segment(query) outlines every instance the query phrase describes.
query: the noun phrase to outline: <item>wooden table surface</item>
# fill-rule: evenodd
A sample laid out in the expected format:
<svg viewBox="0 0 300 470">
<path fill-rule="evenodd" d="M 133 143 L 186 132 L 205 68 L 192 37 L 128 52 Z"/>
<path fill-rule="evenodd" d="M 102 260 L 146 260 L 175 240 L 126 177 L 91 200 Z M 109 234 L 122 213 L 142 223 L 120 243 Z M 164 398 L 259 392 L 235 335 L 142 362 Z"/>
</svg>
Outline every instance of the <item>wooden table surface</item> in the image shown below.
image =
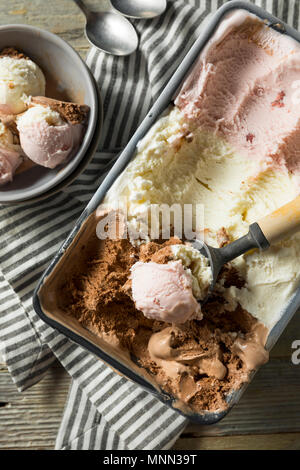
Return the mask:
<svg viewBox="0 0 300 470">
<path fill-rule="evenodd" d="M 300 340 L 300 312 L 298 312 L 273 350 L 270 361 L 257 374 L 239 403 L 220 423 L 210 426 L 189 425 L 175 445 L 175 449 L 195 450 L 214 449 L 300 449 L 300 365 L 293 365 L 291 360 L 293 340 Z M 0 449 L 53 449 L 56 436 L 62 415 L 70 381 L 68 374 L 57 364 L 51 368 L 43 380 L 24 393 L 18 394 L 5 365 L 0 358 Z M 23 23 L 40 27 L 52 31 L 66 40 L 84 57 L 89 48 L 88 43 L 83 34 L 84 19 L 81 13 L 71 0 L 29 0 L 25 1 L 13 0 L 8 1 L 0 0 L 0 24 Z M 95 10 L 107 7 L 107 0 L 86 0 Z"/>
</svg>

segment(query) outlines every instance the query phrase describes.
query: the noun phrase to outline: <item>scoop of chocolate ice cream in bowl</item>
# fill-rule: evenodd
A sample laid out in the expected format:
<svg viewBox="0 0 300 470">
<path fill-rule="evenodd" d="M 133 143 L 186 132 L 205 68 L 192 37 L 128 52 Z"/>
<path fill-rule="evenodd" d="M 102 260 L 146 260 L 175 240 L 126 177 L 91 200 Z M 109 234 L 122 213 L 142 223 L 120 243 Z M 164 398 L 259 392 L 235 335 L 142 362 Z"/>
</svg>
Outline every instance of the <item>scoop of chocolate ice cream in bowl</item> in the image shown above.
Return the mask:
<svg viewBox="0 0 300 470">
<path fill-rule="evenodd" d="M 0 203 L 7 204 L 38 200 L 50 196 L 72 182 L 84 169 L 92 157 L 99 142 L 102 115 L 100 95 L 93 77 L 79 55 L 62 39 L 50 32 L 26 25 L 6 25 L 0 27 Z"/>
</svg>

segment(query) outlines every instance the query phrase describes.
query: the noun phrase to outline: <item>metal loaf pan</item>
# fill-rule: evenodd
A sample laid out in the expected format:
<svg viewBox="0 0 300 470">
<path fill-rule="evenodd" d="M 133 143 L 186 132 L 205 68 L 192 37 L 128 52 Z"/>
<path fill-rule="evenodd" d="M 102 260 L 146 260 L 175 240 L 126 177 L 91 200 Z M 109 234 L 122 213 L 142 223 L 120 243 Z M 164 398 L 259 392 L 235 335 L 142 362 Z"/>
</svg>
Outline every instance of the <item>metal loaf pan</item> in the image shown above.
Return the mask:
<svg viewBox="0 0 300 470">
<path fill-rule="evenodd" d="M 236 9 L 242 9 L 254 14 L 263 20 L 271 27 L 276 29 L 283 34 L 288 35 L 300 42 L 300 34 L 295 30 L 262 9 L 247 2 L 239 1 L 234 1 L 223 6 L 216 12 L 201 35 L 196 41 L 167 85 L 129 142 L 113 167 L 79 218 L 70 234 L 63 244 L 40 280 L 36 288 L 33 301 L 34 307 L 39 316 L 47 323 L 80 345 L 92 352 L 115 370 L 153 394 L 162 401 L 170 406 L 176 407 L 176 401 L 159 389 L 152 378 L 135 364 L 120 355 L 100 339 L 82 327 L 76 320 L 68 318 L 61 313 L 53 313 L 55 309 L 46 308 L 45 304 L 51 302 L 51 288 L 55 287 L 55 281 L 58 273 L 63 272 L 68 261 L 76 260 L 76 251 L 84 245 L 86 237 L 95 222 L 95 212 L 108 190 L 133 157 L 135 153 L 137 143 L 141 140 L 162 113 L 173 100 L 180 86 L 192 67 L 199 54 L 225 15 Z M 233 392 L 228 398 L 228 407 L 225 411 L 194 413 L 179 410 L 183 415 L 200 424 L 210 424 L 215 423 L 224 417 L 233 405 L 237 403 L 248 384 L 244 384 L 239 390 Z M 271 349 L 300 305 L 300 286 L 287 305 L 280 320 L 270 332 L 266 348 Z"/>
</svg>

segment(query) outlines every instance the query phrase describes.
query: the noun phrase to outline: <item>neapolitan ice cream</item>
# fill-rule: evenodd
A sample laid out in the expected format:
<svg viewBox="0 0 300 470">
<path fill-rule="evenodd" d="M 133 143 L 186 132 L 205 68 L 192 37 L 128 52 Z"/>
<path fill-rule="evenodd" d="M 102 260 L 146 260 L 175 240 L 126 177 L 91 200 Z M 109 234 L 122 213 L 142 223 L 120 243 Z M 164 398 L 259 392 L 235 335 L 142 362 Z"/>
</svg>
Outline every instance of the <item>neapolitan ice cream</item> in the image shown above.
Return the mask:
<svg viewBox="0 0 300 470">
<path fill-rule="evenodd" d="M 1 169 L 0 185 L 12 181 L 15 171 L 18 167 L 29 168 L 35 164 L 52 169 L 64 163 L 75 155 L 83 139 L 89 115 L 89 106 L 52 99 L 44 96 L 45 92 L 46 82 L 44 75 L 39 66 L 23 53 L 11 47 L 6 47 L 0 54 L 0 116 L 2 124 L 9 123 L 8 132 L 13 131 L 14 148 L 1 145 L 1 157 L 0 161 Z"/>
<path fill-rule="evenodd" d="M 126 200 L 129 223 L 138 231 L 149 211 L 151 204 L 166 204 L 170 207 L 176 203 L 197 205 L 201 204 L 205 212 L 199 227 L 194 216 L 194 228 L 205 237 L 206 242 L 217 247 L 224 237 L 227 243 L 247 234 L 249 225 L 293 199 L 299 194 L 300 130 L 300 109 L 293 97 L 295 82 L 300 73 L 300 46 L 296 41 L 268 27 L 254 16 L 243 11 L 234 11 L 218 28 L 200 55 L 198 60 L 175 100 L 175 106 L 171 106 L 138 144 L 137 155 L 114 184 L 106 198 L 107 206 L 113 206 L 116 201 Z M 232 262 L 247 283 L 243 289 L 231 288 L 224 293 L 232 307 L 238 303 L 270 328 L 279 320 L 282 309 L 299 283 L 298 261 L 300 254 L 299 234 L 280 243 L 263 253 L 247 254 Z"/>
<path fill-rule="evenodd" d="M 268 354 L 264 347 L 268 331 L 266 327 L 239 306 L 232 310 L 227 311 L 225 301 L 218 293 L 201 307 L 202 320 L 191 319 L 182 324 L 174 324 L 148 317 L 137 308 L 133 298 L 131 284 L 132 266 L 138 262 L 145 264 L 153 263 L 166 265 L 170 262 L 174 262 L 172 247 L 183 243 L 174 237 L 164 242 L 151 242 L 133 245 L 128 239 L 114 239 L 96 240 L 96 226 L 99 220 L 97 217 L 94 225 L 90 226 L 91 236 L 77 245 L 76 256 L 69 256 L 61 271 L 61 275 L 54 280 L 55 285 L 51 286 L 46 282 L 41 301 L 44 308 L 51 313 L 58 308 L 59 313 L 79 322 L 83 327 L 119 351 L 123 358 L 135 357 L 143 375 L 145 370 L 156 384 L 177 399 L 176 406 L 188 412 L 223 409 L 227 407 L 226 400 L 227 394 L 247 380 L 251 371 L 268 360 Z M 233 267 L 229 266 L 222 271 L 219 282 L 226 288 L 230 286 L 242 287 L 244 282 Z"/>
<path fill-rule="evenodd" d="M 94 232 L 81 248 L 75 263 L 59 281 L 58 300 L 60 310 L 98 337 L 110 342 L 148 374 L 167 393 L 176 399 L 176 406 L 194 412 L 226 409 L 229 394 L 248 380 L 251 372 L 269 359 L 265 346 L 269 331 L 278 322 L 287 303 L 299 285 L 300 234 L 284 240 L 263 253 L 251 251 L 223 267 L 213 292 L 195 315 L 191 294 L 196 302 L 206 296 L 211 274 L 208 265 L 188 245 L 187 237 L 177 235 L 175 215 L 172 221 L 174 232 L 167 240 L 163 238 L 163 230 L 154 241 L 146 224 L 153 205 L 203 207 L 203 217 L 198 219 L 193 212 L 193 230 L 211 246 L 223 246 L 248 232 L 249 225 L 293 199 L 300 193 L 299 179 L 300 169 L 300 109 L 294 98 L 295 83 L 300 77 L 300 44 L 270 28 L 255 16 L 237 9 L 222 21 L 203 50 L 175 100 L 138 144 L 135 156 L 110 189 L 97 214 L 116 209 L 126 214 L 129 233 L 141 233 L 141 238 L 97 239 Z M 178 281 L 184 275 L 184 286 Z M 162 223 L 160 218 L 153 223 Z"/>
</svg>

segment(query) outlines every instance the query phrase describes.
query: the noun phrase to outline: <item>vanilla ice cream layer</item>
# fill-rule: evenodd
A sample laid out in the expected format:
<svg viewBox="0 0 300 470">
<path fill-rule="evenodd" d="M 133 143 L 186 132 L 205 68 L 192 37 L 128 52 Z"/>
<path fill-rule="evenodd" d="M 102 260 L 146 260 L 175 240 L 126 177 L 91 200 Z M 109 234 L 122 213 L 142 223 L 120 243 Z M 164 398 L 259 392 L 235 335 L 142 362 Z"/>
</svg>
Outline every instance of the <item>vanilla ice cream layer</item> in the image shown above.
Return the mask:
<svg viewBox="0 0 300 470">
<path fill-rule="evenodd" d="M 183 136 L 186 131 L 183 114 L 176 108 L 172 108 L 168 114 L 159 119 L 149 132 L 139 144 L 137 155 L 116 181 L 109 192 L 105 201 L 110 204 L 126 202 L 129 221 L 133 223 L 145 214 L 149 209 L 151 204 L 166 204 L 170 206 L 177 203 L 184 204 L 203 205 L 204 213 L 204 229 L 209 229 L 208 236 L 209 242 L 216 245 L 214 241 L 217 231 L 224 226 L 229 232 L 233 239 L 242 235 L 247 231 L 249 224 L 291 200 L 298 194 L 298 187 L 295 175 L 285 170 L 276 170 L 257 161 L 243 158 L 221 138 L 210 132 L 199 129 L 193 129 L 192 140 Z"/>
<path fill-rule="evenodd" d="M 6 56 L 0 57 L 0 111 L 6 114 L 17 114 L 25 110 L 27 106 L 28 96 L 45 95 L 45 77 L 39 66 L 29 59 L 21 58 L 17 58 Z"/>
<path fill-rule="evenodd" d="M 238 289 L 235 287 L 230 287 L 227 294 L 230 304 L 233 300 L 240 303 L 242 307 L 256 317 L 263 321 L 266 326 L 271 327 L 279 320 L 283 309 L 296 290 L 300 283 L 300 272 L 299 268 L 300 250 L 300 236 L 299 234 L 275 245 L 263 253 L 255 252 L 251 254 L 242 256 L 236 259 L 233 264 L 245 279 L 246 283 L 245 287 Z"/>
</svg>

